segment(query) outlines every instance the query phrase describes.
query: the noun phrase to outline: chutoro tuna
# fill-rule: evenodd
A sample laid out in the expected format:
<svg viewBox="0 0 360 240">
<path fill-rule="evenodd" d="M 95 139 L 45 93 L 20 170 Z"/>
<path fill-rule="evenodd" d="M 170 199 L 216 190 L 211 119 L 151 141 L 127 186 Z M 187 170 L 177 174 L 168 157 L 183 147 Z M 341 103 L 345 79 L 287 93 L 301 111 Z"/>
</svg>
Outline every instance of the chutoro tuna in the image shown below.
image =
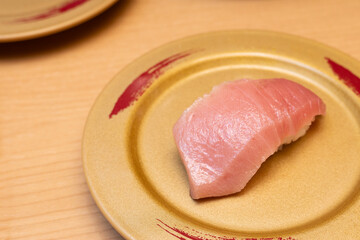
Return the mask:
<svg viewBox="0 0 360 240">
<path fill-rule="evenodd" d="M 316 116 L 325 114 L 325 105 L 321 99 L 310 90 L 297 83 L 283 79 L 271 79 L 249 80 L 244 79 L 221 84 L 213 88 L 211 93 L 195 101 L 182 115 L 173 128 L 175 141 L 188 175 L 191 195 L 193 199 L 228 195 L 241 191 L 267 158 L 276 152 L 282 145 L 294 141 L 304 135 L 309 126 Z"/>
</svg>

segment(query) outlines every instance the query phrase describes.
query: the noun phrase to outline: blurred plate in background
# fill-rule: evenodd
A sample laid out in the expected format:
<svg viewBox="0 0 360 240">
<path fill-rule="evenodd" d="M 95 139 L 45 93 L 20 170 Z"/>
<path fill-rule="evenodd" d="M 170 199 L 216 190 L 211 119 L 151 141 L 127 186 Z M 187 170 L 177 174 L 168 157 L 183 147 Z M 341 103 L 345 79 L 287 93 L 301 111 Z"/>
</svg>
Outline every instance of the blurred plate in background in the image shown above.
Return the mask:
<svg viewBox="0 0 360 240">
<path fill-rule="evenodd" d="M 47 35 L 67 29 L 83 22 L 97 15 L 115 3 L 118 0 L 33 0 L 13 0 L 9 1 L 5 0 L 0 0 L 0 42 L 7 42 L 23 40 Z"/>
</svg>

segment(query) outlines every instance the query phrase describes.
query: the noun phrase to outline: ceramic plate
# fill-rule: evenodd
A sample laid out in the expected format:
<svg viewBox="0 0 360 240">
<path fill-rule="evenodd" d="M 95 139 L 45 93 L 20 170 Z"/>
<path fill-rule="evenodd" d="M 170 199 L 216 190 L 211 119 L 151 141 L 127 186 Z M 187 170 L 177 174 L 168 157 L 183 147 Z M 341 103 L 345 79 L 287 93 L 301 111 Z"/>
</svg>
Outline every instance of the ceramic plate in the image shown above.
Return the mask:
<svg viewBox="0 0 360 240">
<path fill-rule="evenodd" d="M 88 117 L 83 140 L 83 155 L 84 167 L 89 187 L 97 204 L 110 223 L 127 239 L 145 240 L 152 239 L 184 240 L 275 239 L 354 239 L 360 236 L 360 200 L 359 196 L 360 164 L 360 78 L 360 63 L 337 50 L 303 38 L 284 34 L 259 31 L 230 31 L 198 35 L 173 42 L 147 53 L 119 72 L 98 97 Z M 241 193 L 229 196 L 195 201 L 189 195 L 188 180 L 173 139 L 172 127 L 183 111 L 199 97 L 209 92 L 217 84 L 242 78 L 254 79 L 265 78 L 286 78 L 299 83 L 312 90 L 323 99 L 327 106 L 327 114 L 316 121 L 304 137 L 289 145 L 266 161 Z"/>
<path fill-rule="evenodd" d="M 9 1 L 5 0 L 0 0 L 0 42 L 18 41 L 42 36 L 57 32 L 71 27 L 87 20 L 102 12 L 116 2 L 116 0 L 31 0 L 13 0 Z"/>
</svg>

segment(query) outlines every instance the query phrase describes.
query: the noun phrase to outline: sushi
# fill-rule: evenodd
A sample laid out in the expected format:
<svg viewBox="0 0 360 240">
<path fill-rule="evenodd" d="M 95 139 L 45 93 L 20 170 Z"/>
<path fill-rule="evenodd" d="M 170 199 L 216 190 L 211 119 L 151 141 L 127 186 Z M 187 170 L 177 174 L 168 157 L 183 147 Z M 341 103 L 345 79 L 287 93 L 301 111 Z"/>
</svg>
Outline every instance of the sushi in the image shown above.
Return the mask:
<svg viewBox="0 0 360 240">
<path fill-rule="evenodd" d="M 241 191 L 258 170 L 263 162 L 283 145 L 296 140 L 304 135 L 316 116 L 325 114 L 326 107 L 323 101 L 313 92 L 299 84 L 285 79 L 266 79 L 250 80 L 244 79 L 235 81 L 223 83 L 217 86 L 208 94 L 197 100 L 185 111 L 174 125 L 173 130 L 175 141 L 188 176 L 190 188 L 190 195 L 194 199 L 223 196 Z"/>
</svg>

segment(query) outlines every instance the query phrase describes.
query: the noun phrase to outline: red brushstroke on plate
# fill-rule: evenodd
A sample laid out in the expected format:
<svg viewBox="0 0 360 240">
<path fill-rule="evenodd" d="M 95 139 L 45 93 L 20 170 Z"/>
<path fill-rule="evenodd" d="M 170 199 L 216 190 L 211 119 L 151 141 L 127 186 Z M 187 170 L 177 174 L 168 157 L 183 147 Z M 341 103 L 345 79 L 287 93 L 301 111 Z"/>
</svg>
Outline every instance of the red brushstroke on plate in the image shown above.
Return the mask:
<svg viewBox="0 0 360 240">
<path fill-rule="evenodd" d="M 178 236 L 168 230 L 164 227 L 159 224 L 156 225 L 158 226 L 164 230 L 168 233 L 181 240 L 188 240 L 180 236 Z"/>
<path fill-rule="evenodd" d="M 68 11 L 77 7 L 90 0 L 72 0 L 67 2 L 57 7 L 51 9 L 46 12 L 34 16 L 23 18 L 21 18 L 14 21 L 16 22 L 29 22 L 36 21 L 49 18 L 50 17 L 52 17 Z"/>
<path fill-rule="evenodd" d="M 235 237 L 229 238 L 225 236 L 217 236 L 209 234 L 205 234 L 193 229 L 189 229 L 188 227 L 184 227 L 188 230 L 182 230 L 176 227 L 172 227 L 165 223 L 161 220 L 160 219 L 156 219 L 159 223 L 156 225 L 158 226 L 165 231 L 175 237 L 181 240 L 239 240 Z M 296 240 L 295 238 L 289 237 L 265 237 L 255 238 L 249 237 L 251 238 L 243 238 L 240 240 Z"/>
<path fill-rule="evenodd" d="M 329 58 L 325 58 L 335 74 L 339 77 L 340 81 L 341 80 L 348 86 L 358 95 L 360 95 L 360 78 L 354 74 L 348 69 L 338 63 L 337 63 Z"/>
<path fill-rule="evenodd" d="M 231 238 L 215 236 L 214 235 L 199 233 L 201 232 L 193 230 L 191 231 L 196 232 L 196 235 L 186 232 L 185 231 L 175 227 L 172 227 L 168 225 L 159 219 L 156 220 L 161 224 L 156 224 L 160 227 L 167 232 L 176 237 L 179 239 L 184 240 L 190 239 L 191 240 L 236 240 L 236 238 Z M 210 238 L 206 237 L 208 236 L 212 238 Z"/>
<path fill-rule="evenodd" d="M 160 76 L 164 72 L 164 68 L 177 61 L 193 53 L 189 51 L 190 52 L 185 52 L 176 54 L 165 59 L 151 67 L 135 79 L 125 90 L 118 99 L 113 108 L 108 118 L 110 118 L 131 105 L 134 102 L 143 94 L 148 87 L 150 87 L 154 80 Z"/>
</svg>

